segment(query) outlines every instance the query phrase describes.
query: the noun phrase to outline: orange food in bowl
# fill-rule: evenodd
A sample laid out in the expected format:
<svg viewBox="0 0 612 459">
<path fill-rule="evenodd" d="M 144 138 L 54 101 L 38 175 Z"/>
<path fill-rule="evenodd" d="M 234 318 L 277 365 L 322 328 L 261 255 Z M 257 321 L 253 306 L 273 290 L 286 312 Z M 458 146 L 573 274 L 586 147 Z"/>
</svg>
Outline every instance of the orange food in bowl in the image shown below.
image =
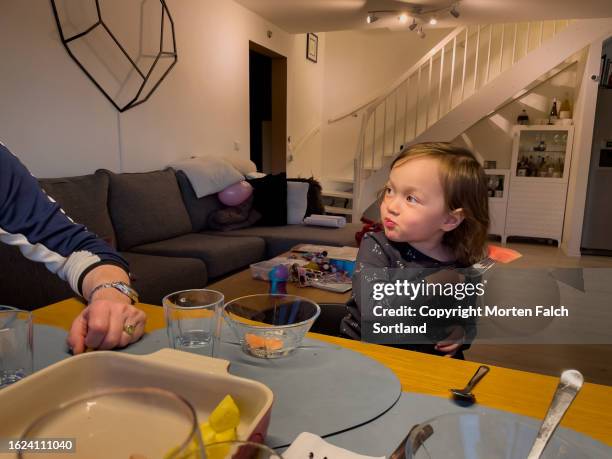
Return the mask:
<svg viewBox="0 0 612 459">
<path fill-rule="evenodd" d="M 248 345 L 252 349 L 262 349 L 272 350 L 272 351 L 281 349 L 283 347 L 283 343 L 281 339 L 275 338 L 269 338 L 257 335 L 250 333 L 245 333 L 245 339 Z"/>
</svg>

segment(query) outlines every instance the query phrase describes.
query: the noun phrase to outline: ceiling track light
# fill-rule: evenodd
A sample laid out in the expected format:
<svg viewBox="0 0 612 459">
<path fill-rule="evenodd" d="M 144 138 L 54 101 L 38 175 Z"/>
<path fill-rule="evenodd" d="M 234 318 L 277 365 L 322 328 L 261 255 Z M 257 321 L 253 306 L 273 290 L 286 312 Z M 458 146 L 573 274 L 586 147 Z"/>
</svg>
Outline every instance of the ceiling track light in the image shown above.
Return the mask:
<svg viewBox="0 0 612 459">
<path fill-rule="evenodd" d="M 422 26 L 419 26 L 418 31 L 417 29 L 417 34 L 421 39 L 425 38 L 426 35 L 424 31 Z"/>
<path fill-rule="evenodd" d="M 372 24 L 380 19 L 395 16 L 400 23 L 404 24 L 408 23 L 409 18 L 412 17 L 412 21 L 408 27 L 412 31 L 416 29 L 419 24 L 428 23 L 432 25 L 438 24 L 438 16 L 446 12 L 455 18 L 459 18 L 460 14 L 458 7 L 460 0 L 456 0 L 449 2 L 449 6 L 438 8 L 426 8 L 420 5 L 405 3 L 407 10 L 378 10 L 368 11 L 366 19 L 367 24 Z M 420 28 L 422 29 L 422 24 Z"/>
</svg>

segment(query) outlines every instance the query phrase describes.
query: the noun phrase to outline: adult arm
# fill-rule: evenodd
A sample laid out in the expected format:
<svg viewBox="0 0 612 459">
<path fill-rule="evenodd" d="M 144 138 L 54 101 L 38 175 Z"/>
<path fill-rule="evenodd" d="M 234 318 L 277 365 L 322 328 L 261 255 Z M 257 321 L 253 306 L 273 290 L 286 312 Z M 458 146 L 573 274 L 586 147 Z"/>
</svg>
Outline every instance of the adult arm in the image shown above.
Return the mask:
<svg viewBox="0 0 612 459">
<path fill-rule="evenodd" d="M 26 258 L 43 263 L 51 271 L 67 282 L 76 293 L 83 297 L 91 303 L 75 321 L 68 339 L 75 353 L 83 352 L 85 346 L 106 349 L 126 344 L 141 337 L 144 327 L 145 315 L 131 305 L 129 298 L 112 288 L 99 289 L 91 299 L 91 292 L 100 284 L 116 281 L 129 282 L 127 262 L 111 247 L 83 226 L 72 221 L 52 198 L 46 195 L 30 172 L 7 148 L 0 144 L 0 241 L 17 246 Z M 132 336 L 122 331 L 125 323 L 136 326 Z"/>
</svg>

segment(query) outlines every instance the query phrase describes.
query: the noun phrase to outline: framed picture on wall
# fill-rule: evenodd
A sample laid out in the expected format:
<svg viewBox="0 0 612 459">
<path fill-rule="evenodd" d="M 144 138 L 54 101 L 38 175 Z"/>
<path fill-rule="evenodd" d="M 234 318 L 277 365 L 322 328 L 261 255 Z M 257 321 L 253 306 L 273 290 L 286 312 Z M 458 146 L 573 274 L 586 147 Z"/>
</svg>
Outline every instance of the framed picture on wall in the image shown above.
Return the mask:
<svg viewBox="0 0 612 459">
<path fill-rule="evenodd" d="M 307 33 L 307 37 L 306 58 L 315 63 L 317 63 L 318 57 L 318 36 L 313 33 Z"/>
</svg>

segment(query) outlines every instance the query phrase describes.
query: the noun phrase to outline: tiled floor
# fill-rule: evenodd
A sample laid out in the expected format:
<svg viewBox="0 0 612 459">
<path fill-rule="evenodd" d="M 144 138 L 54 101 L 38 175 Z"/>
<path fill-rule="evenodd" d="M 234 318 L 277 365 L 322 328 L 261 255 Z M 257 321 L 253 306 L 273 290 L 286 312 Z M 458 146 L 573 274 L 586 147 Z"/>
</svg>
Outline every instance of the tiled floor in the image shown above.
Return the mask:
<svg viewBox="0 0 612 459">
<path fill-rule="evenodd" d="M 565 369 L 575 368 L 581 371 L 588 382 L 603 384 L 612 386 L 612 344 L 591 345 L 489 345 L 475 344 L 466 353 L 467 359 L 501 366 L 557 376 Z M 513 268 L 585 267 L 592 268 L 612 268 L 612 257 L 584 256 L 579 258 L 566 256 L 559 248 L 540 244 L 511 243 L 507 246 L 518 251 L 524 256 L 511 264 Z M 612 322 L 609 329 L 612 343 Z M 612 309 L 612 297 L 610 303 Z"/>
</svg>

